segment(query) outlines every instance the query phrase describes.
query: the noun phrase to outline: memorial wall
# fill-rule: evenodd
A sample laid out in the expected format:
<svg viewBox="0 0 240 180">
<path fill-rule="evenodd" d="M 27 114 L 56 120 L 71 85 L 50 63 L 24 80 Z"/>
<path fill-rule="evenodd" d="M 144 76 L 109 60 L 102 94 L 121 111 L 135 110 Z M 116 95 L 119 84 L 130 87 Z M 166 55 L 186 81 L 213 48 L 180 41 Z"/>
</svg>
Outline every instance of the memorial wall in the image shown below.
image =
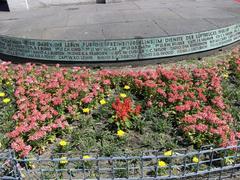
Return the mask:
<svg viewBox="0 0 240 180">
<path fill-rule="evenodd" d="M 91 41 L 71 40 L 42 40 L 18 38 L 4 36 L 0 36 L 0 52 L 1 54 L 30 59 L 34 59 L 51 61 L 94 62 L 122 61 L 131 60 L 136 60 L 169 57 L 188 54 L 210 50 L 231 44 L 240 40 L 240 24 L 236 24 L 231 26 L 219 29 L 203 32 L 183 35 L 153 38 L 122 39 L 116 40 L 95 40 Z"/>
</svg>

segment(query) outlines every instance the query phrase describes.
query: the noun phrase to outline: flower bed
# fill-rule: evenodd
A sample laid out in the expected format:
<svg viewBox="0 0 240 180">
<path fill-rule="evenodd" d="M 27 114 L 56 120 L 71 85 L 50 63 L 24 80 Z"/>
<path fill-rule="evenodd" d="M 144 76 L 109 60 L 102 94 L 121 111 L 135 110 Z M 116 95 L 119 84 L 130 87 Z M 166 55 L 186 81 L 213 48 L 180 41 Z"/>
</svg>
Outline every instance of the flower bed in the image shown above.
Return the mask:
<svg viewBox="0 0 240 180">
<path fill-rule="evenodd" d="M 230 70 L 226 69 L 226 63 L 213 68 L 197 68 L 190 70 L 181 68 L 165 69 L 159 66 L 159 68 L 140 71 L 101 70 L 95 71 L 85 68 L 73 67 L 75 68 L 49 67 L 44 65 L 38 66 L 33 64 L 19 65 L 13 65 L 6 63 L 0 64 L 0 70 L 1 128 L 0 140 L 2 148 L 7 148 L 10 141 L 11 148 L 15 150 L 20 157 L 24 157 L 32 153 L 42 154 L 47 152 L 47 147 L 56 152 L 80 151 L 84 153 L 95 151 L 104 156 L 108 156 L 125 152 L 130 152 L 134 150 L 155 149 L 170 149 L 178 147 L 187 147 L 192 146 L 196 148 L 206 144 L 214 144 L 219 146 L 236 145 L 239 136 L 236 119 L 232 117 L 231 104 L 225 98 L 224 90 L 221 81 L 227 81 L 232 77 L 239 79 L 240 59 L 234 56 L 230 60 Z"/>
</svg>

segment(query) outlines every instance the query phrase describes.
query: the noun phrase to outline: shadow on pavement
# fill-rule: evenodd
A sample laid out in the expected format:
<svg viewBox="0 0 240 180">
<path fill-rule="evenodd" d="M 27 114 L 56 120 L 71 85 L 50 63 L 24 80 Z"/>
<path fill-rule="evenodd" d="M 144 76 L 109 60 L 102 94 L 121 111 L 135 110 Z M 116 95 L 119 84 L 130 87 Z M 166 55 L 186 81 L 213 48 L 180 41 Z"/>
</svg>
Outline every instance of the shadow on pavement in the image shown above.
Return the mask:
<svg viewBox="0 0 240 180">
<path fill-rule="evenodd" d="M 9 11 L 9 8 L 6 0 L 0 0 L 0 11 Z"/>
</svg>

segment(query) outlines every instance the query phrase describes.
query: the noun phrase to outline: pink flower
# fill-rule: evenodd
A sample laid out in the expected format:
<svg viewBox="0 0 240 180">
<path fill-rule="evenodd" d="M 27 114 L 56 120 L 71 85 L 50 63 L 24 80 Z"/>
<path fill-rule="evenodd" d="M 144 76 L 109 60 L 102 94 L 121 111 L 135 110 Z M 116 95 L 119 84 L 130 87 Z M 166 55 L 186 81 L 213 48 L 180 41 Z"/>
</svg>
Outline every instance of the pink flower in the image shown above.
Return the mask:
<svg viewBox="0 0 240 180">
<path fill-rule="evenodd" d="M 158 105 L 159 107 L 163 107 L 164 103 L 163 102 L 159 102 Z"/>
<path fill-rule="evenodd" d="M 213 104 L 214 104 L 221 109 L 225 109 L 225 105 L 222 98 L 219 96 L 215 97 L 215 98 L 211 100 Z"/>
<path fill-rule="evenodd" d="M 153 88 L 157 87 L 157 85 L 154 81 L 150 80 L 146 80 L 148 81 L 145 81 L 144 86 L 151 88 Z"/>
<path fill-rule="evenodd" d="M 46 132 L 42 130 L 38 130 L 40 131 L 35 132 L 33 135 L 29 136 L 28 140 L 31 141 L 35 141 L 40 139 L 46 135 Z"/>
<path fill-rule="evenodd" d="M 52 99 L 53 105 L 57 106 L 55 105 L 61 105 L 63 101 L 63 99 L 59 97 L 55 97 Z"/>
<path fill-rule="evenodd" d="M 150 101 L 147 101 L 147 107 L 151 107 L 152 105 L 152 101 L 148 100 Z"/>
<path fill-rule="evenodd" d="M 51 132 L 52 131 L 52 127 L 49 125 L 47 126 L 43 126 L 42 125 L 41 130 L 47 132 Z"/>
<path fill-rule="evenodd" d="M 204 80 L 208 79 L 208 74 L 206 70 L 204 69 L 194 69 L 193 71 L 193 75 L 196 77 L 201 79 Z"/>
<path fill-rule="evenodd" d="M 24 147 L 24 149 L 20 155 L 21 158 L 22 156 L 22 158 L 27 156 L 32 149 L 33 148 L 29 145 L 28 145 Z"/>
<path fill-rule="evenodd" d="M 77 99 L 78 95 L 79 96 L 78 92 L 73 93 L 69 94 L 69 99 L 73 99 L 73 100 Z"/>
<path fill-rule="evenodd" d="M 195 124 L 197 122 L 197 118 L 194 116 L 190 115 L 186 115 L 181 121 L 186 122 L 184 123 Z"/>
<path fill-rule="evenodd" d="M 204 124 L 197 124 L 195 127 L 197 131 L 201 132 L 202 133 L 207 132 L 208 128 L 208 126 Z"/>
<path fill-rule="evenodd" d="M 165 92 L 163 92 L 165 91 L 160 88 L 159 89 L 158 87 L 157 92 L 163 96 L 164 97 L 166 97 L 167 96 Z"/>
<path fill-rule="evenodd" d="M 81 99 L 82 102 L 87 104 L 88 103 L 92 102 L 93 98 L 93 95 L 89 95 Z"/>
<path fill-rule="evenodd" d="M 111 81 L 109 79 L 105 79 L 104 81 L 103 79 L 103 84 L 106 85 L 111 85 Z"/>
</svg>

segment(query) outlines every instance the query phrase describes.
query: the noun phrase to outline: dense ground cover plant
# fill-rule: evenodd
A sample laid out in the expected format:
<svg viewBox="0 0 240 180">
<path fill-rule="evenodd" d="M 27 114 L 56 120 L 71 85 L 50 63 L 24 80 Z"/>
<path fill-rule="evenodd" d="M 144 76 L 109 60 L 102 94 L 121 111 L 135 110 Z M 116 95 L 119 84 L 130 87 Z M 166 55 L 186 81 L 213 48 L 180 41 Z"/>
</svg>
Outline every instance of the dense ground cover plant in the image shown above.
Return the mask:
<svg viewBox="0 0 240 180">
<path fill-rule="evenodd" d="M 109 156 L 115 153 L 120 153 L 134 149 L 159 149 L 163 148 L 170 149 L 177 146 L 190 146 L 199 147 L 205 144 L 213 144 L 221 146 L 235 145 L 239 134 L 235 128 L 236 122 L 236 113 L 232 118 L 231 104 L 226 101 L 225 89 L 222 88 L 223 79 L 229 79 L 221 73 L 230 73 L 235 79 L 239 79 L 239 59 L 235 56 L 230 60 L 229 68 L 224 68 L 227 64 L 210 68 L 197 68 L 190 70 L 179 68 L 166 69 L 161 67 L 140 71 L 130 71 L 108 70 L 91 71 L 90 69 L 77 67 L 71 68 L 41 66 L 37 66 L 33 64 L 19 65 L 12 65 L 4 62 L 0 66 L 1 87 L 0 91 L 1 105 L 1 123 L 4 127 L 0 138 L 3 148 L 6 148 L 8 143 L 22 158 L 32 153 L 45 153 L 47 145 L 57 152 L 80 150 L 85 153 L 95 150 L 103 155 Z M 67 143 L 61 146 L 61 142 Z"/>
<path fill-rule="evenodd" d="M 233 116 L 235 120 L 235 128 L 236 126 L 238 131 L 240 128 L 239 124 L 240 120 L 240 75 L 240 62 L 239 49 L 236 49 L 229 58 L 230 59 L 229 64 L 229 65 L 224 67 L 226 67 L 224 74 L 223 72 L 223 80 L 222 84 L 224 91 L 223 91 L 225 99 L 225 101 L 229 104 L 231 113 Z"/>
</svg>

